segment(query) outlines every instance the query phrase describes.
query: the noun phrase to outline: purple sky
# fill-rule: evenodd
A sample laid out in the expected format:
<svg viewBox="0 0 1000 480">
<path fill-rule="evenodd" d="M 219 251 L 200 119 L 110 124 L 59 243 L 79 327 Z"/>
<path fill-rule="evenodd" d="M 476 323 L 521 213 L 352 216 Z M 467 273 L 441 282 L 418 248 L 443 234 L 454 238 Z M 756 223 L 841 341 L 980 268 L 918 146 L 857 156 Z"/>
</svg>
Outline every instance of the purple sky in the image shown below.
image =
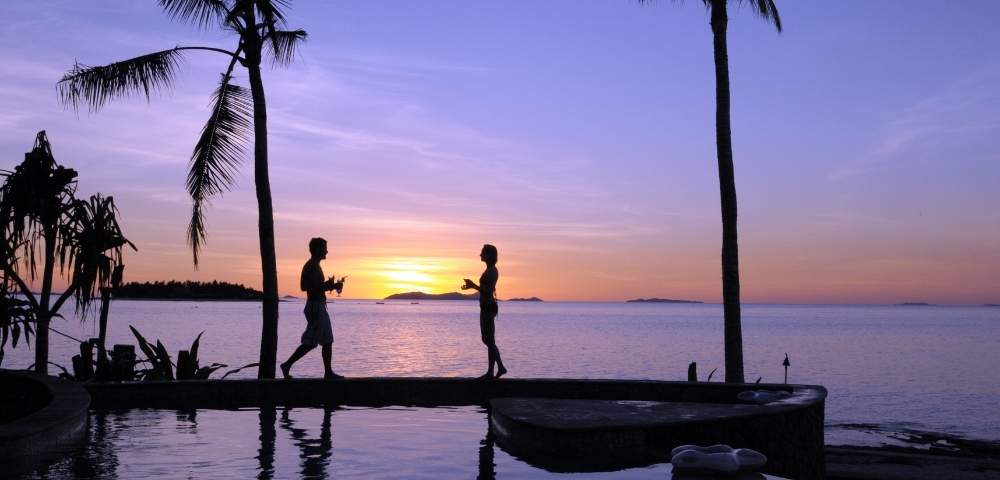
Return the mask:
<svg viewBox="0 0 1000 480">
<path fill-rule="evenodd" d="M 720 223 L 714 141 L 714 76 L 708 16 L 698 1 L 640 6 L 624 0 L 500 2 L 400 1 L 298 1 L 292 7 L 290 24 L 311 34 L 296 63 L 286 70 L 265 72 L 281 293 L 293 295 L 309 237 L 320 235 L 332 240 L 326 273 L 352 276 L 346 296 L 371 297 L 403 290 L 452 291 L 479 272 L 478 247 L 488 241 L 500 247 L 500 297 L 537 295 L 547 299 L 619 299 L 654 296 L 720 301 Z M 872 303 L 1000 303 L 1000 61 L 999 1 L 862 0 L 823 2 L 778 1 L 786 30 L 780 35 L 745 8 L 730 12 L 733 135 L 739 200 L 743 297 L 748 302 Z M 193 270 L 184 235 L 190 204 L 183 187 L 190 152 L 207 115 L 207 103 L 226 59 L 214 54 L 190 54 L 174 91 L 147 102 L 139 99 L 113 104 L 97 114 L 67 112 L 57 102 L 55 83 L 75 60 L 94 66 L 180 45 L 233 46 L 233 38 L 170 21 L 152 1 L 7 1 L 0 39 L 0 169 L 21 161 L 37 130 L 47 130 L 58 161 L 80 171 L 80 192 L 113 194 L 122 210 L 127 234 L 141 249 L 128 257 L 127 279 L 222 279 L 260 286 L 252 171 L 246 167 L 237 189 L 214 202 L 208 213 L 209 241 L 200 270 Z"/>
</svg>

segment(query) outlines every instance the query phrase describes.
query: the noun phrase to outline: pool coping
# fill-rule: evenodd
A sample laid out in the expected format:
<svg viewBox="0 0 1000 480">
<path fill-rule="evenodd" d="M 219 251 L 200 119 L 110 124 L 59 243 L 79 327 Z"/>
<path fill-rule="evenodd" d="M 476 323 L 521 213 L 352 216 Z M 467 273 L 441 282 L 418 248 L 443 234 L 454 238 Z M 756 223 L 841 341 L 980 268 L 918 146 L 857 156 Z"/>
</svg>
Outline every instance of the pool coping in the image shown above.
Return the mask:
<svg viewBox="0 0 1000 480">
<path fill-rule="evenodd" d="M 20 380 L 29 381 L 44 388 L 49 393 L 49 400 L 47 404 L 27 415 L 0 425 L 0 463 L 14 471 L 30 467 L 52 455 L 58 455 L 65 448 L 76 444 L 83 438 L 91 399 L 87 391 L 78 383 L 26 371 L 6 370 L 0 369 L 0 376 L 15 377 Z"/>
<path fill-rule="evenodd" d="M 366 406 L 405 405 L 423 406 L 484 405 L 491 399 L 505 397 L 525 397 L 612 400 L 684 401 L 731 403 L 739 392 L 747 390 L 785 390 L 793 395 L 765 407 L 767 413 L 778 413 L 825 401 L 827 391 L 822 386 L 774 384 L 738 384 L 649 380 L 532 378 L 511 378 L 494 381 L 485 381 L 463 377 L 356 377 L 336 380 L 310 379 L 266 380 L 252 379 L 89 383 L 83 385 L 91 396 L 93 409 L 157 408 L 177 409 L 196 408 L 235 408 L 265 405 L 312 406 L 337 404 Z"/>
</svg>

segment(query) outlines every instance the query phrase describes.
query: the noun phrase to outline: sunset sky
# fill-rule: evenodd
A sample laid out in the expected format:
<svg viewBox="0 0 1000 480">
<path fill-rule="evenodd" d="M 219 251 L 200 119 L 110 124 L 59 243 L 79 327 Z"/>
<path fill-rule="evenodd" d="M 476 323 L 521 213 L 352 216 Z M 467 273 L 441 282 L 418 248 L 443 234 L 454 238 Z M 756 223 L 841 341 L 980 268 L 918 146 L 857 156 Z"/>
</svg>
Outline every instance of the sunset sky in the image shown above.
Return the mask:
<svg viewBox="0 0 1000 480">
<path fill-rule="evenodd" d="M 463 277 L 479 278 L 478 251 L 484 242 L 500 248 L 499 297 L 538 296 L 548 300 L 618 300 L 652 296 L 720 302 L 720 220 L 714 132 L 714 73 L 711 30 L 701 1 L 659 2 L 643 7 L 629 0 L 461 1 L 299 1 L 292 4 L 289 26 L 309 31 L 309 40 L 289 69 L 265 71 L 280 294 L 296 294 L 309 237 L 324 236 L 331 242 L 325 273 L 350 276 L 343 296 L 367 299 L 413 289 L 437 293 L 459 290 Z M 780 35 L 746 9 L 732 9 L 729 37 L 743 301 L 766 303 L 1000 303 L 1000 28 L 1000 1 L 862 0 L 831 2 L 777 1 L 786 30 Z M 0 41 L 0 169 L 11 169 L 30 149 L 36 131 L 47 130 L 57 161 L 80 171 L 79 192 L 114 195 L 128 236 L 140 250 L 127 256 L 126 280 L 217 279 L 260 287 L 253 175 L 248 162 L 236 189 L 213 202 L 207 213 L 208 244 L 195 271 L 184 238 L 191 203 L 183 188 L 189 159 L 226 58 L 212 53 L 190 53 L 174 90 L 146 102 L 139 98 L 110 105 L 97 114 L 65 110 L 57 101 L 55 83 L 74 62 L 99 65 L 181 45 L 234 46 L 234 38 L 170 21 L 153 0 L 87 1 L 7 0 Z"/>
</svg>

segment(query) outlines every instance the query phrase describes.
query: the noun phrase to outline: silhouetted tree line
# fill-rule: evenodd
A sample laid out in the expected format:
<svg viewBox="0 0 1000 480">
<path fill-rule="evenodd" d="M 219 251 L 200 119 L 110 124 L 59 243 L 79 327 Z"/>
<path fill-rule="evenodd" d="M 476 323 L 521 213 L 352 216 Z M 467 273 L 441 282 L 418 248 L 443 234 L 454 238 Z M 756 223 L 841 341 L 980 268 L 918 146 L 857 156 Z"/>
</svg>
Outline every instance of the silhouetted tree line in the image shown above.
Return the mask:
<svg viewBox="0 0 1000 480">
<path fill-rule="evenodd" d="M 234 300 L 262 300 L 263 292 L 238 284 L 215 281 L 210 282 L 182 281 L 167 281 L 145 282 L 129 282 L 122 285 L 114 292 L 115 298 L 185 299 Z"/>
</svg>

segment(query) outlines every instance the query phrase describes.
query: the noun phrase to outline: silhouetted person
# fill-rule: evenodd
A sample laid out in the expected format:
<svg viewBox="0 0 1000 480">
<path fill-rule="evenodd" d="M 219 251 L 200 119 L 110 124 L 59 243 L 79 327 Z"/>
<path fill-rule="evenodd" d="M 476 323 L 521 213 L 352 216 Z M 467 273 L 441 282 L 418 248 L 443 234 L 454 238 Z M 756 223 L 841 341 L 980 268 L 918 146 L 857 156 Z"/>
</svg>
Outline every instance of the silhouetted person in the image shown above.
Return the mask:
<svg viewBox="0 0 1000 480">
<path fill-rule="evenodd" d="M 478 458 L 478 471 L 477 480 L 495 480 L 496 476 L 495 451 L 494 452 L 495 439 L 490 422 L 490 417 L 491 407 L 487 403 L 486 408 L 487 431 L 485 437 L 480 443 Z"/>
<path fill-rule="evenodd" d="M 290 416 L 291 408 L 286 406 L 282 411 L 280 426 L 289 432 L 294 442 L 300 448 L 301 469 L 299 478 L 306 479 L 324 479 L 329 478 L 327 470 L 332 456 L 332 445 L 331 422 L 332 413 L 335 407 L 324 405 L 323 410 L 323 417 L 320 427 L 320 435 L 318 439 L 309 437 L 307 429 L 296 427 Z"/>
<path fill-rule="evenodd" d="M 464 279 L 465 284 L 460 288 L 464 290 L 469 288 L 479 291 L 481 337 L 488 350 L 488 371 L 478 379 L 488 379 L 499 378 L 508 372 L 502 362 L 499 350 L 496 345 L 495 338 L 495 319 L 498 313 L 498 307 L 495 292 L 499 274 L 496 265 L 498 261 L 498 253 L 496 247 L 486 243 L 481 250 L 480 258 L 488 266 L 481 276 L 479 285 L 469 279 Z M 497 366 L 497 372 L 494 378 L 494 362 Z"/>
<path fill-rule="evenodd" d="M 328 252 L 326 239 L 321 238 L 312 238 L 309 243 L 311 257 L 305 264 L 302 270 L 300 282 L 300 289 L 307 293 L 307 300 L 304 312 L 307 322 L 307 327 L 301 338 L 301 344 L 286 361 L 280 364 L 281 371 L 285 378 L 291 378 L 290 371 L 293 364 L 318 345 L 322 347 L 322 354 L 326 379 L 338 379 L 343 377 L 335 373 L 331 368 L 332 346 L 333 340 L 332 329 L 329 315 L 326 305 L 326 291 L 335 290 L 339 293 L 343 287 L 344 278 L 337 282 L 333 277 L 326 279 L 319 263 L 326 258 Z"/>
</svg>

